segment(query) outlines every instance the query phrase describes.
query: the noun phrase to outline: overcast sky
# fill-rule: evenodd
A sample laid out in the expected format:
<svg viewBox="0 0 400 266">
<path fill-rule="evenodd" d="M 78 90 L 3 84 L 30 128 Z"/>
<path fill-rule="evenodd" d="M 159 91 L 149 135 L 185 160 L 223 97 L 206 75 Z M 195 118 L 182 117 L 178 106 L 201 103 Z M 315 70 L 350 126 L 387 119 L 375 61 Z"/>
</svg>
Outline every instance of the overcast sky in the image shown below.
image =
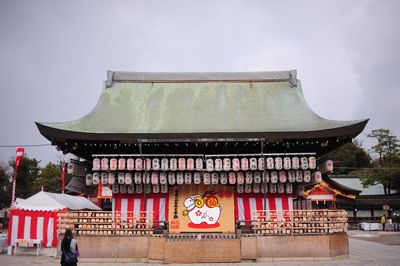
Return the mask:
<svg viewBox="0 0 400 266">
<path fill-rule="evenodd" d="M 389 128 L 400 138 L 399 90 L 400 70 L 400 21 L 399 17 L 400 1 L 320 1 L 215 1 L 148 1 L 81 1 L 30 1 L 0 0 L 0 145 L 42 144 L 48 142 L 37 130 L 34 121 L 54 122 L 78 119 L 89 112 L 97 102 L 108 70 L 135 71 L 265 71 L 297 69 L 307 102 L 315 112 L 326 118 L 340 120 L 371 118 L 366 130 L 359 136 L 366 146 L 372 144 L 365 134 L 372 129 Z M 63 158 L 54 147 L 26 148 L 28 156 L 35 157 L 45 163 Z M 0 148 L 0 161 L 6 163 L 15 153 L 15 148 Z"/>
</svg>

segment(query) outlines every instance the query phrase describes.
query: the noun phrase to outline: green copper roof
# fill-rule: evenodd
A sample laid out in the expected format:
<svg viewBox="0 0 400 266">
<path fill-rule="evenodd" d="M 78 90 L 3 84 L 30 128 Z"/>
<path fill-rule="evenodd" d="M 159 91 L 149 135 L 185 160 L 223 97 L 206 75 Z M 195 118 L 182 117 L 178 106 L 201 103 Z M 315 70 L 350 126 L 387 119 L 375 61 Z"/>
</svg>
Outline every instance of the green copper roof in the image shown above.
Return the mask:
<svg viewBox="0 0 400 266">
<path fill-rule="evenodd" d="M 237 133 L 289 133 L 319 132 L 341 128 L 345 129 L 344 135 L 357 135 L 365 126 L 367 120 L 349 121 L 335 121 L 322 118 L 312 111 L 305 101 L 300 84 L 293 81 L 292 72 L 286 72 L 287 80 L 280 76 L 276 79 L 259 78 L 255 81 L 231 78 L 230 80 L 218 81 L 214 79 L 196 79 L 191 76 L 194 81 L 170 79 L 166 81 L 168 75 L 160 80 L 142 80 L 125 79 L 108 81 L 108 87 L 103 91 L 97 104 L 89 114 L 75 121 L 56 123 L 36 123 L 44 136 L 50 139 L 53 134 L 60 136 L 69 132 L 96 134 L 168 134 Z M 332 136 L 339 133 L 330 132 Z"/>
</svg>

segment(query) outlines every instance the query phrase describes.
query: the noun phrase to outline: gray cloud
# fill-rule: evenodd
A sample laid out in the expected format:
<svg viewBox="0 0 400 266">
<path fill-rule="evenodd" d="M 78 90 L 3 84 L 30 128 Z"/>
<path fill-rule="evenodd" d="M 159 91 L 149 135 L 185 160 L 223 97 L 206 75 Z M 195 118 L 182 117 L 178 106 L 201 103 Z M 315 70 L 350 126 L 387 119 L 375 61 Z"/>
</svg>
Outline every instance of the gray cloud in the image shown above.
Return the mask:
<svg viewBox="0 0 400 266">
<path fill-rule="evenodd" d="M 76 119 L 91 111 L 99 96 L 108 70 L 143 71 L 240 71 L 298 69 L 306 98 L 312 108 L 322 116 L 332 119 L 349 119 L 372 118 L 367 130 L 380 127 L 390 128 L 400 137 L 400 131 L 397 82 L 399 75 L 399 22 L 395 12 L 400 9 L 400 2 L 396 1 L 66 1 L 22 1 L 0 0 L 0 72 L 1 88 L 0 107 L 1 121 L 0 144 L 26 144 L 47 142 L 36 129 L 33 121 L 63 121 Z M 27 153 L 45 162 L 58 159 L 59 155 L 53 147 L 27 148 Z M 0 161 L 6 162 L 16 152 L 11 148 L 0 148 Z"/>
</svg>

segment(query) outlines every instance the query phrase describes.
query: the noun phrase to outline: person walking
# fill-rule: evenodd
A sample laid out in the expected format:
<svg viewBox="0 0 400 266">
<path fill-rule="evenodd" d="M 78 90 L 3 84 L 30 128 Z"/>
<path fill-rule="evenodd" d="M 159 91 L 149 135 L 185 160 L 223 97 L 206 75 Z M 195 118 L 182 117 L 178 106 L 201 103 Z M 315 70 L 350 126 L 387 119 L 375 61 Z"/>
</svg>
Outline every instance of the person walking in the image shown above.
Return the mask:
<svg viewBox="0 0 400 266">
<path fill-rule="evenodd" d="M 62 266 L 77 266 L 78 259 L 77 259 L 79 255 L 79 251 L 76 239 L 73 239 L 73 235 L 71 230 L 67 229 L 65 232 L 64 237 L 61 243 L 61 250 L 62 254 L 61 255 L 61 262 L 60 262 Z"/>
<path fill-rule="evenodd" d="M 380 221 L 382 225 L 383 231 L 385 231 L 385 227 L 386 219 L 385 215 L 382 215 L 381 220 Z"/>
</svg>

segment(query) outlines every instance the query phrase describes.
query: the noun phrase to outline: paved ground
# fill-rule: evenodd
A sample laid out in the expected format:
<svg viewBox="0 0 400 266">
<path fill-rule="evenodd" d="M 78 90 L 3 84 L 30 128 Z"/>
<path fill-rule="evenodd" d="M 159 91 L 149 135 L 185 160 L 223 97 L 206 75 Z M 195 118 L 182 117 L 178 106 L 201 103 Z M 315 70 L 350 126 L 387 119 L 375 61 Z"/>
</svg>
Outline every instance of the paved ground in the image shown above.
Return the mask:
<svg viewBox="0 0 400 266">
<path fill-rule="evenodd" d="M 285 261 L 281 262 L 273 261 L 241 263 L 240 266 L 283 265 L 301 265 L 303 264 L 310 265 L 382 265 L 386 266 L 393 265 L 400 265 L 400 233 L 388 232 L 376 232 L 350 231 L 349 234 L 350 256 L 344 258 L 340 258 L 330 261 L 315 261 L 296 259 L 296 261 Z M 15 266 L 32 264 L 33 265 L 40 265 L 47 266 L 59 264 L 59 260 L 51 257 L 19 256 L 8 256 L 3 253 L 0 257 L 0 265 L 6 265 Z M 128 266 L 133 265 L 137 266 L 141 265 L 145 265 L 148 263 L 127 263 L 93 262 L 85 261 L 83 258 L 79 264 L 81 266 L 94 266 L 98 265 L 103 266 Z M 216 266 L 213 264 L 208 264 L 211 266 Z M 219 266 L 225 264 L 217 264 Z"/>
</svg>

